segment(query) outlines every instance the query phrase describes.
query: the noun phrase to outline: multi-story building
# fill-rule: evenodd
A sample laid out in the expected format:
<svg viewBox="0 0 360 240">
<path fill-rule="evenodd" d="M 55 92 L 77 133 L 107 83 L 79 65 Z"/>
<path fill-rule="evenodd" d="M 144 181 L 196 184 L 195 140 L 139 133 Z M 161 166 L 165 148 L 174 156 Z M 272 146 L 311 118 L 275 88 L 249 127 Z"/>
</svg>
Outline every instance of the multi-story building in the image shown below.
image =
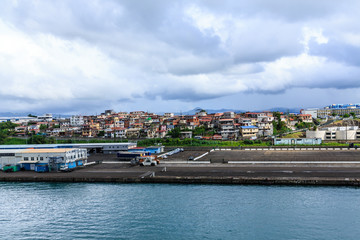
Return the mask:
<svg viewBox="0 0 360 240">
<path fill-rule="evenodd" d="M 233 119 L 229 118 L 231 119 L 219 119 L 219 132 L 221 135 L 223 140 L 236 140 L 238 137 L 238 131 L 235 127 L 234 123 L 234 119 Z"/>
<path fill-rule="evenodd" d="M 73 115 L 75 116 L 71 116 L 70 119 L 70 125 L 73 126 L 80 126 L 84 125 L 84 120 L 83 116 L 79 115 Z"/>
<path fill-rule="evenodd" d="M 265 137 L 273 135 L 273 126 L 272 121 L 268 121 L 268 119 L 267 118 L 263 118 L 260 122 L 259 120 L 257 126 L 259 130 L 257 136 L 260 137 Z"/>
<path fill-rule="evenodd" d="M 356 140 L 360 139 L 360 130 L 358 126 L 342 126 L 340 127 L 332 127 L 322 128 L 318 130 L 314 131 L 310 131 L 310 130 L 306 131 L 306 138 L 320 138 L 323 140 Z"/>
<path fill-rule="evenodd" d="M 313 122 L 312 115 L 310 114 L 300 114 L 298 115 L 297 115 L 299 119 L 300 120 L 306 123 L 311 123 Z"/>
<path fill-rule="evenodd" d="M 240 133 L 243 138 L 256 138 L 257 135 L 259 131 L 258 127 L 254 126 L 241 126 L 240 129 Z"/>
</svg>

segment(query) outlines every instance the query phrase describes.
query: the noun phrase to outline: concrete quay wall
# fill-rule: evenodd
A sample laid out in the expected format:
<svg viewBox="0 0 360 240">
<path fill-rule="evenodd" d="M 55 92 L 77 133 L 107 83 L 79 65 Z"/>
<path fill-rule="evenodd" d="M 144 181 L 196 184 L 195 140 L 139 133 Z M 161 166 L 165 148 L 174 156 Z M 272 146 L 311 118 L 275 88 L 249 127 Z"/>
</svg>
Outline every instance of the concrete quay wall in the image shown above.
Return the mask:
<svg viewBox="0 0 360 240">
<path fill-rule="evenodd" d="M 304 185 L 335 186 L 360 186 L 360 179 L 354 178 L 288 178 L 266 177 L 257 178 L 239 177 L 183 177 L 179 176 L 173 177 L 148 177 L 144 178 L 132 177 L 85 177 L 87 178 L 79 177 L 59 178 L 48 176 L 46 177 L 15 177 L 13 178 L 1 177 L 0 182 L 59 182 L 70 183 L 68 182 L 77 183 L 83 182 L 90 183 L 147 183 L 170 184 L 215 184 L 238 185 Z"/>
</svg>

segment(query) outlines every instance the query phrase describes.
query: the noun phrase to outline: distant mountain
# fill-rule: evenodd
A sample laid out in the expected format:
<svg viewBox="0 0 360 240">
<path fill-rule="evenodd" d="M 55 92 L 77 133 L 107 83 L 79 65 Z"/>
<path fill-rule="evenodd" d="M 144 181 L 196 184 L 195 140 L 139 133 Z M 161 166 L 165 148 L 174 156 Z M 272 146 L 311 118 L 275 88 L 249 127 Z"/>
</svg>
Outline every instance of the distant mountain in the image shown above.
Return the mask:
<svg viewBox="0 0 360 240">
<path fill-rule="evenodd" d="M 36 116 L 42 116 L 46 114 L 42 113 L 37 113 L 33 112 L 21 113 L 5 112 L 0 112 L 0 117 L 25 117 L 29 115 L 30 114 Z M 66 118 L 71 116 L 72 115 L 60 114 L 53 114 L 54 119 L 55 118 L 59 117 Z"/>
<path fill-rule="evenodd" d="M 204 110 L 208 113 L 210 114 L 214 113 L 229 112 L 241 113 L 248 112 L 260 112 L 265 111 L 278 112 L 282 112 L 287 113 L 285 112 L 294 113 L 299 113 L 301 108 L 283 108 L 281 107 L 268 109 L 254 110 L 249 110 L 229 109 L 224 109 L 226 108 L 220 109 L 209 109 L 197 107 L 191 110 L 183 112 L 180 113 L 180 112 L 175 113 L 175 115 L 181 115 L 179 114 L 188 115 L 193 115 L 198 112 L 202 110 Z"/>
<path fill-rule="evenodd" d="M 197 107 L 191 110 L 183 112 L 178 112 L 173 114 L 177 115 L 181 115 L 179 114 L 186 115 L 193 115 L 202 110 L 204 110 L 208 113 L 210 114 L 214 113 L 225 112 L 233 111 L 231 112 L 243 112 L 243 110 L 227 109 L 209 109 Z"/>
<path fill-rule="evenodd" d="M 236 113 L 245 112 L 245 110 L 227 109 L 210 109 L 197 107 L 191 110 L 182 112 L 177 112 L 173 114 L 177 115 L 181 115 L 179 114 L 186 115 L 193 115 L 202 110 L 204 110 L 209 114 L 215 113 L 228 112 L 234 112 Z"/>
<path fill-rule="evenodd" d="M 37 117 L 36 113 L 31 112 L 25 113 L 20 113 L 4 112 L 0 112 L 0 117 L 21 117 L 28 116 L 29 114 L 36 115 Z"/>
<path fill-rule="evenodd" d="M 272 108 L 267 111 L 276 112 L 282 112 L 287 113 L 285 112 L 294 113 L 300 113 L 300 110 L 303 108 L 284 108 L 278 107 L 280 108 Z"/>
</svg>

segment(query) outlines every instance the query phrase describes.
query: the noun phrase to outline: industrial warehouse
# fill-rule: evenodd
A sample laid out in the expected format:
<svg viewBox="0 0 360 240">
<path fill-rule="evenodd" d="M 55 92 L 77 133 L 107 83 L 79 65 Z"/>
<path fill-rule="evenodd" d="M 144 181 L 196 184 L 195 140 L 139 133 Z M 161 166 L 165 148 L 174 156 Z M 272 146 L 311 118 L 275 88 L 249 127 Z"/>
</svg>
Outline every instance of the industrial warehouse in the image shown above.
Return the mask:
<svg viewBox="0 0 360 240">
<path fill-rule="evenodd" d="M 69 148 L 82 148 L 87 149 L 88 153 L 99 153 L 110 154 L 115 153 L 118 151 L 126 151 L 137 147 L 137 143 L 81 143 L 77 144 L 42 144 L 14 145 L 0 145 L 0 150 L 17 149 L 46 149 Z"/>
<path fill-rule="evenodd" d="M 60 149 L 30 149 L 4 150 L 0 150 L 0 168 L 4 171 L 17 171 L 21 169 L 24 170 L 30 170 L 38 172 L 43 172 L 65 170 L 70 170 L 75 168 L 79 166 L 83 166 L 87 160 L 87 150 L 78 148 L 64 148 Z"/>
<path fill-rule="evenodd" d="M 91 144 L 47 144 L 25 145 L 0 145 L 0 169 L 4 171 L 9 171 L 13 172 L 23 170 L 41 172 L 68 171 L 83 166 L 87 163 L 87 157 L 89 153 L 96 153 L 111 154 L 120 151 L 128 151 L 129 149 L 136 148 L 136 143 L 95 143 Z"/>
</svg>

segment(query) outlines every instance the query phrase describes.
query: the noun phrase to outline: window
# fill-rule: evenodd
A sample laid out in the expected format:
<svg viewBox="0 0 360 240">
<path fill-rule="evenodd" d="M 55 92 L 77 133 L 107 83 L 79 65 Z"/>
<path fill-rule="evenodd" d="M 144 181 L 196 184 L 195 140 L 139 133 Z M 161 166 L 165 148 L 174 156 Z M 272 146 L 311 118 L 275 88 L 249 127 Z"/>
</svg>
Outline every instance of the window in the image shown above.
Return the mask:
<svg viewBox="0 0 360 240">
<path fill-rule="evenodd" d="M 30 159 L 28 157 L 24 157 L 24 161 L 28 161 Z"/>
<path fill-rule="evenodd" d="M 40 157 L 40 161 L 44 160 L 43 159 L 43 157 Z"/>
<path fill-rule="evenodd" d="M 35 160 L 34 157 L 31 157 L 31 160 L 34 161 Z"/>
</svg>

